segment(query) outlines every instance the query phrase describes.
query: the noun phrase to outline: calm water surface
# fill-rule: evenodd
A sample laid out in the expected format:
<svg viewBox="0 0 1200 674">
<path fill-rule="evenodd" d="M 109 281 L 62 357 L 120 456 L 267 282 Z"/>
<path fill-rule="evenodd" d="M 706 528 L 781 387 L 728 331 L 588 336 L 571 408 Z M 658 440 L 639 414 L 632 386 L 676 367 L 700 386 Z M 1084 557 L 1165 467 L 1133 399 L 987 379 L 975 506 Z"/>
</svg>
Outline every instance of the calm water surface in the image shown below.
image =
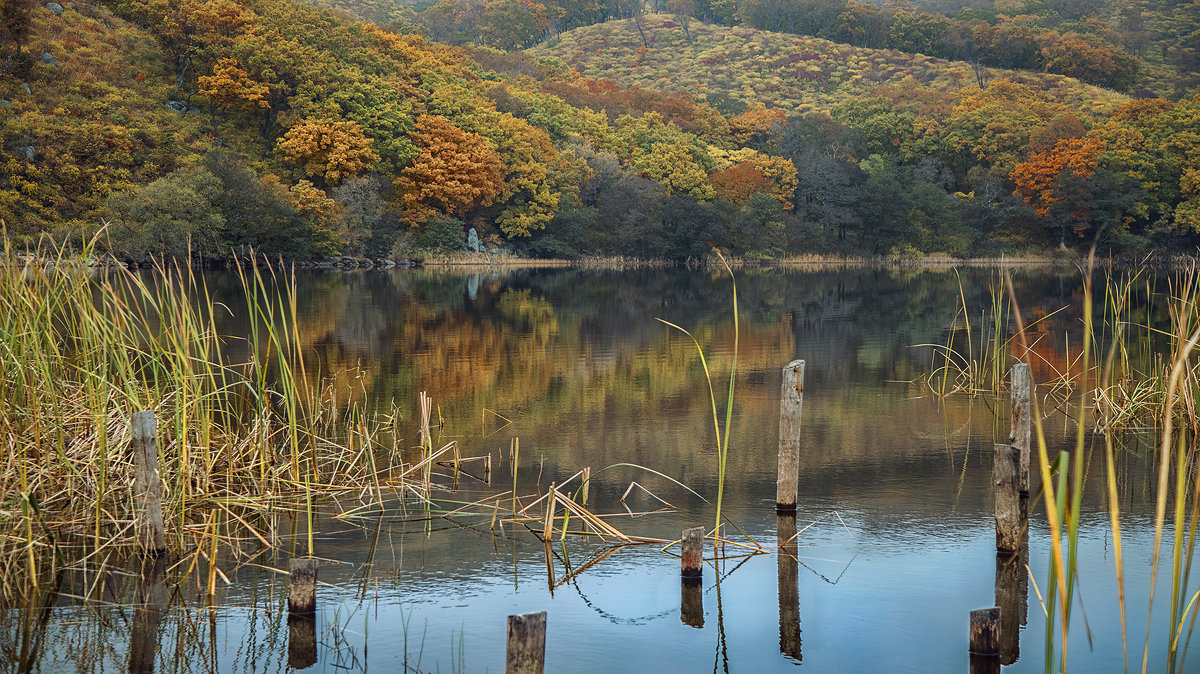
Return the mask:
<svg viewBox="0 0 1200 674">
<path fill-rule="evenodd" d="M 1046 593 L 1049 546 L 1043 507 L 1032 504 L 1029 563 L 1036 585 L 997 579 L 990 487 L 991 445 L 1007 436 L 1007 399 L 956 397 L 941 403 L 915 380 L 931 368 L 932 348 L 965 324 L 957 306 L 965 298 L 975 342 L 997 273 L 987 270 L 932 271 L 905 268 L 816 271 L 748 270 L 737 274 L 741 324 L 737 393 L 723 510 L 769 553 L 707 564 L 699 596 L 703 608 L 682 618 L 678 560 L 651 546 L 618 548 L 580 539 L 553 546 L 549 570 L 543 543 L 521 525 L 493 533 L 489 517 L 422 518 L 419 505 L 395 503 L 378 518 L 334 519 L 342 504 L 327 503 L 316 541 L 321 567 L 315 671 L 503 672 L 506 615 L 534 611 L 548 612 L 547 670 L 551 672 L 864 671 L 938 672 L 966 670 L 968 612 L 995 604 L 1001 590 L 1025 597 L 1027 614 L 1012 672 L 1043 669 L 1045 621 L 1037 595 Z M 470 501 L 512 488 L 511 442 L 519 437 L 519 493 L 543 492 L 586 466 L 593 470 L 589 503 L 597 513 L 649 512 L 662 505 L 636 488 L 623 505 L 620 499 L 633 480 L 674 506 L 664 512 L 610 520 L 626 533 L 674 540 L 683 528 L 713 524 L 714 506 L 637 464 L 671 477 L 712 500 L 716 493 L 716 444 L 703 370 L 690 339 L 655 320 L 660 317 L 690 330 L 706 348 L 722 399 L 734 339 L 729 278 L 703 271 L 526 271 L 471 274 L 417 270 L 303 275 L 298 279 L 301 332 L 337 400 L 400 413 L 415 437 L 417 392 L 426 390 L 440 407 L 443 440 L 457 439 L 468 456 L 493 454 L 493 485 L 467 479 L 443 498 Z M 158 633 L 157 671 L 273 672 L 289 669 L 285 578 L 266 568 L 287 568 L 280 551 L 227 574 L 214 608 L 204 608 L 191 581 L 170 589 Z M 131 581 L 121 573 L 96 579 L 105 602 L 60 597 L 54 606 L 7 613 L 2 644 L 15 669 L 42 671 L 125 671 L 135 624 Z M 1097 450 L 1084 499 L 1080 594 L 1070 639 L 1070 666 L 1078 671 L 1122 671 L 1121 626 Z M 1120 460 L 1131 661 L 1139 669 L 1152 555 L 1150 449 L 1133 439 Z M 1069 307 L 1040 325 L 1033 375 L 1042 380 L 1071 367 L 1082 294 L 1076 270 L 1015 271 L 1018 300 L 1028 319 Z M 795 357 L 807 360 L 796 557 L 776 555 L 775 472 L 781 367 Z M 1073 421 L 1051 414 L 1046 427 L 1052 450 L 1071 447 Z M 236 278 L 216 274 L 208 278 L 215 300 L 238 306 Z M 1150 671 L 1164 667 L 1155 655 L 1167 637 L 1156 607 Z M 245 325 L 232 315 L 225 330 L 237 335 Z M 1200 654 L 1184 666 L 1200 671 Z"/>
</svg>

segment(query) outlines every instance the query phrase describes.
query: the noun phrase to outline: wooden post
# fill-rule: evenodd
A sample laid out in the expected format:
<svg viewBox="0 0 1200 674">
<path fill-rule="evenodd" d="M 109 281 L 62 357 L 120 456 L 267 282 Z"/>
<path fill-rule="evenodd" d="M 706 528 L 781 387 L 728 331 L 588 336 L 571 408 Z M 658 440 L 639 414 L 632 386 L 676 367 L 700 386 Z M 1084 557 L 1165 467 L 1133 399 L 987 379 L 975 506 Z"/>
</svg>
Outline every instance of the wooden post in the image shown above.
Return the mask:
<svg viewBox="0 0 1200 674">
<path fill-rule="evenodd" d="M 506 674 L 541 674 L 544 670 L 546 623 L 547 612 L 538 612 L 508 616 L 507 631 Z"/>
<path fill-rule="evenodd" d="M 686 578 L 693 578 L 698 579 L 702 578 L 702 555 L 705 532 L 704 527 L 696 527 L 682 531 L 681 575 Z"/>
<path fill-rule="evenodd" d="M 777 516 L 777 569 L 779 620 L 779 647 L 781 653 L 798 661 L 802 661 L 802 647 L 798 590 L 798 549 L 796 519 L 794 515 L 782 514 Z"/>
<path fill-rule="evenodd" d="M 135 466 L 134 483 L 137 510 L 136 517 L 136 540 L 143 554 L 153 556 L 161 555 L 166 551 L 164 524 L 161 502 L 162 485 L 159 473 L 154 414 L 148 410 L 132 414 L 130 430 L 132 439 L 131 445 Z"/>
<path fill-rule="evenodd" d="M 290 559 L 290 573 L 289 614 L 302 615 L 314 615 L 316 607 L 316 585 L 319 565 L 317 560 L 312 558 Z"/>
<path fill-rule="evenodd" d="M 996 541 L 997 551 L 1014 552 L 1020 549 L 1022 533 L 1025 523 L 1022 519 L 1020 509 L 1021 499 L 1018 486 L 1019 456 L 1015 447 L 1005 444 L 995 444 L 994 449 L 993 482 L 994 486 Z"/>
<path fill-rule="evenodd" d="M 1010 443 L 1018 449 L 1020 462 L 1018 476 L 1020 493 L 1027 494 L 1029 489 L 1031 438 L 1031 404 L 1032 386 L 1029 368 L 1027 363 L 1016 363 L 1012 368 L 1010 375 L 1011 423 Z"/>
<path fill-rule="evenodd" d="M 316 615 L 305 615 L 289 614 L 288 619 L 288 666 L 294 670 L 304 669 L 313 665 L 317 662 Z"/>
<path fill-rule="evenodd" d="M 990 656 L 997 656 L 999 652 L 999 631 L 1001 615 L 1001 610 L 998 606 L 990 608 L 975 610 L 970 613 L 970 653 L 977 655 Z"/>
<path fill-rule="evenodd" d="M 780 408 L 777 485 L 777 512 L 795 512 L 797 505 L 798 478 L 799 466 L 799 441 L 803 395 L 805 360 L 794 360 L 783 368 Z"/>
<path fill-rule="evenodd" d="M 154 672 L 158 640 L 157 636 L 161 619 L 162 609 L 166 602 L 166 592 L 163 585 L 166 560 L 161 556 L 143 559 L 135 588 L 134 602 L 136 606 L 132 624 L 128 670 L 132 674 L 150 674 Z"/>
</svg>

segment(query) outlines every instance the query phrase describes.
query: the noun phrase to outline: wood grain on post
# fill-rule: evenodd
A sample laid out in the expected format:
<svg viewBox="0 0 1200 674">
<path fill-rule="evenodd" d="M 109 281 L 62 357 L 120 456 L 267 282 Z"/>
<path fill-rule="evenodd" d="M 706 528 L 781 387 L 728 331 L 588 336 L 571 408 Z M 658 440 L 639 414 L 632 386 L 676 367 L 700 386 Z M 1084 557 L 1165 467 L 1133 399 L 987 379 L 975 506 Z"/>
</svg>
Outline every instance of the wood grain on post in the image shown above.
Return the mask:
<svg viewBox="0 0 1200 674">
<path fill-rule="evenodd" d="M 970 613 L 970 653 L 977 655 L 994 656 L 999 655 L 999 633 L 1001 610 L 998 606 L 990 608 L 975 610 Z"/>
<path fill-rule="evenodd" d="M 507 631 L 506 674 L 541 674 L 544 670 L 546 623 L 546 611 L 508 616 Z"/>
<path fill-rule="evenodd" d="M 1010 376 L 1011 421 L 1010 444 L 1017 448 L 1019 455 L 1019 490 L 1023 493 L 1029 493 L 1031 438 L 1031 405 L 1032 385 L 1028 363 L 1017 363 L 1012 368 Z"/>
<path fill-rule="evenodd" d="M 777 512 L 795 512 L 797 504 L 801 416 L 803 396 L 805 360 L 794 360 L 783 368 L 780 408 L 777 485 Z"/>
<path fill-rule="evenodd" d="M 994 449 L 993 484 L 994 488 L 996 539 L 997 551 L 1014 552 L 1020 549 L 1023 529 L 1025 524 L 1021 516 L 1021 500 L 1018 483 L 1019 455 L 1015 447 L 1005 444 L 995 444 Z"/>
<path fill-rule="evenodd" d="M 702 579 L 702 556 L 705 531 L 704 527 L 695 527 L 683 531 L 681 547 L 681 575 L 686 578 Z"/>
<path fill-rule="evenodd" d="M 316 607 L 316 586 L 319 563 L 315 558 L 290 559 L 290 588 L 288 605 L 290 614 L 301 615 L 311 615 L 315 613 Z"/>
<path fill-rule="evenodd" d="M 149 411 L 133 413 L 131 420 L 131 445 L 134 461 L 134 484 L 136 503 L 136 540 L 143 554 L 155 556 L 163 554 L 166 550 L 164 524 L 161 502 L 162 486 L 159 472 L 154 413 Z"/>
</svg>

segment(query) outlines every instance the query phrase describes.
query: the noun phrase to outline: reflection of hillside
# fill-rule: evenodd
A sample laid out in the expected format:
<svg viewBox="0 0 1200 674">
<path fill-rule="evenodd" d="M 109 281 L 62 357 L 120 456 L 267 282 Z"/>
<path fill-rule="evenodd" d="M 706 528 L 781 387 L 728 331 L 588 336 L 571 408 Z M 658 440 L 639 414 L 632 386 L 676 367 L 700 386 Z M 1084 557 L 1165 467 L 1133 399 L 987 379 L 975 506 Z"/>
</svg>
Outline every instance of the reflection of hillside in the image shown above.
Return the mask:
<svg viewBox="0 0 1200 674">
<path fill-rule="evenodd" d="M 322 376 L 334 378 L 339 401 L 351 399 L 388 409 L 413 410 L 418 391 L 431 392 L 453 434 L 473 433 L 485 407 L 518 422 L 509 430 L 531 446 L 549 441 L 579 466 L 625 461 L 679 467 L 713 463 L 699 460 L 715 447 L 707 388 L 696 348 L 687 337 L 655 320 L 660 317 L 689 329 L 706 349 L 721 405 L 733 342 L 731 285 L 727 276 L 703 271 L 639 270 L 628 272 L 558 269 L 476 274 L 421 270 L 388 273 L 306 274 L 297 278 L 300 335 Z M 912 401 L 882 382 L 912 380 L 929 369 L 930 351 L 910 345 L 941 342 L 963 299 L 980 316 L 990 301 L 988 286 L 996 272 L 971 268 L 962 272 L 880 268 L 814 272 L 751 269 L 738 272 L 741 321 L 736 428 L 758 435 L 750 443 L 768 453 L 738 454 L 742 471 L 773 463 L 773 430 L 778 369 L 795 356 L 808 360 L 806 426 L 823 461 L 864 460 L 886 450 L 891 439 L 917 437 L 942 424 L 941 411 L 929 402 Z M 1073 273 L 1022 271 L 1014 279 L 1021 306 L 1056 308 L 1070 302 L 1077 286 Z M 209 281 L 217 298 L 235 308 L 236 283 L 218 275 Z M 235 314 L 228 331 L 245 334 L 245 324 Z M 1068 323 L 1066 312 L 1061 320 L 1039 328 L 1056 332 Z M 1047 346 L 1064 343 L 1060 334 L 1044 341 Z"/>
</svg>

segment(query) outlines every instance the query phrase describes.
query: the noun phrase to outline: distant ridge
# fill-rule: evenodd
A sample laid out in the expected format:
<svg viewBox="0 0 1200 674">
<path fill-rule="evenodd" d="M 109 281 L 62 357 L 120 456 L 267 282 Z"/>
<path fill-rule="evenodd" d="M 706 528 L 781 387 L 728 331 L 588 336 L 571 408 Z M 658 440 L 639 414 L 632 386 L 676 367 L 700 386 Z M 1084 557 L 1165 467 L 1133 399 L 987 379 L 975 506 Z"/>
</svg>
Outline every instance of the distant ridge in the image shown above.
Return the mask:
<svg viewBox="0 0 1200 674">
<path fill-rule="evenodd" d="M 978 73 L 988 80 L 1004 78 L 1020 82 L 1086 114 L 1105 114 L 1131 99 L 1127 96 L 1060 75 L 1020 71 L 1009 71 L 892 50 L 880 50 L 835 43 L 827 40 L 744 28 L 691 22 L 688 28 L 691 40 L 671 14 L 652 14 L 642 18 L 645 46 L 633 19 L 618 20 L 570 30 L 528 51 L 534 55 L 554 57 L 592 79 L 610 79 L 621 85 L 687 91 L 712 98 L 726 97 L 746 104 L 756 102 L 793 113 L 826 111 L 847 99 L 872 95 L 882 85 L 902 85 L 914 94 L 921 91 L 950 92 L 978 85 Z"/>
</svg>

